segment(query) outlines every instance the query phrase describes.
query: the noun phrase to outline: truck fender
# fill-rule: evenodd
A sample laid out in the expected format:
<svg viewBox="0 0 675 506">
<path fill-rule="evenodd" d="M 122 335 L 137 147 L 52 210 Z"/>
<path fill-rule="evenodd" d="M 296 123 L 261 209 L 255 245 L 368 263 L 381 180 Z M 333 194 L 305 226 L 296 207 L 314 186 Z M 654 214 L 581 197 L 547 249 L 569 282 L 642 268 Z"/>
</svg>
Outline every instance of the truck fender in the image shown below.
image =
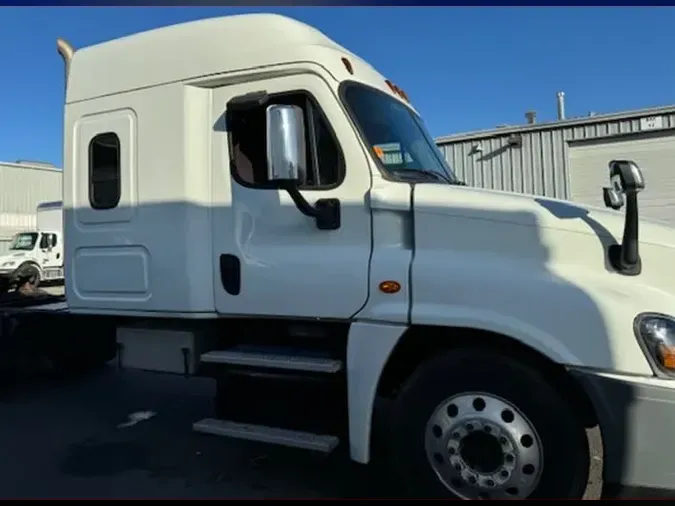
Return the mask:
<svg viewBox="0 0 675 506">
<path fill-rule="evenodd" d="M 573 352 L 562 340 L 540 328 L 518 318 L 485 308 L 447 305 L 423 305 L 417 304 L 412 320 L 413 325 L 425 325 L 449 328 L 460 328 L 474 330 L 485 331 L 514 339 L 545 356 L 554 362 L 569 365 L 584 365 L 582 359 Z"/>
<path fill-rule="evenodd" d="M 348 335 L 347 350 L 347 378 L 350 456 L 354 461 L 365 464 L 370 461 L 370 440 L 373 410 L 377 389 L 381 374 L 391 354 L 399 340 L 408 328 L 406 325 L 357 322 L 351 325 Z"/>
<path fill-rule="evenodd" d="M 350 326 L 347 345 L 347 372 L 350 455 L 354 461 L 365 464 L 370 461 L 370 448 L 373 413 L 378 385 L 383 371 L 393 351 L 401 338 L 409 327 L 405 325 L 357 322 Z M 466 308 L 454 315 L 451 307 L 444 307 L 445 311 L 435 314 L 436 318 L 424 318 L 416 324 L 488 331 L 519 342 L 547 357 L 554 362 L 571 365 L 581 363 L 580 359 L 558 340 L 542 331 L 510 317 L 482 311 L 473 312 Z"/>
</svg>

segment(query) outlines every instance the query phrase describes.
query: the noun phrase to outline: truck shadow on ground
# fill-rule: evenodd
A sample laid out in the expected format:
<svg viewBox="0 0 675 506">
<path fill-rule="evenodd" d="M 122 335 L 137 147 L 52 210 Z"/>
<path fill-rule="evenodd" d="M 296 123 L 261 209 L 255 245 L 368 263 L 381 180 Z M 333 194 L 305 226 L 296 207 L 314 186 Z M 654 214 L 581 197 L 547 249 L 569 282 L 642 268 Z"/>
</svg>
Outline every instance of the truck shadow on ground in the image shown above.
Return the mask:
<svg viewBox="0 0 675 506">
<path fill-rule="evenodd" d="M 196 378 L 188 380 L 167 375 L 137 371 L 116 371 L 112 366 L 80 382 L 62 378 L 57 381 L 40 381 L 37 376 L 17 389 L 12 402 L 0 402 L 0 413 L 11 414 L 0 421 L 0 443 L 9 450 L 20 447 L 25 451 L 41 451 L 47 456 L 41 469 L 20 459 L 13 463 L 14 479 L 10 476 L 0 477 L 0 488 L 5 496 L 22 497 L 185 498 L 325 498 L 394 497 L 398 495 L 388 482 L 382 466 L 362 466 L 350 462 L 344 446 L 329 456 L 284 448 L 191 433 L 190 427 L 193 422 L 210 414 L 214 386 L 207 380 Z M 130 414 L 147 411 L 148 418 L 135 424 L 127 425 Z M 36 472 L 45 477 L 38 486 L 26 477 Z M 36 435 L 30 429 L 41 428 Z"/>
</svg>

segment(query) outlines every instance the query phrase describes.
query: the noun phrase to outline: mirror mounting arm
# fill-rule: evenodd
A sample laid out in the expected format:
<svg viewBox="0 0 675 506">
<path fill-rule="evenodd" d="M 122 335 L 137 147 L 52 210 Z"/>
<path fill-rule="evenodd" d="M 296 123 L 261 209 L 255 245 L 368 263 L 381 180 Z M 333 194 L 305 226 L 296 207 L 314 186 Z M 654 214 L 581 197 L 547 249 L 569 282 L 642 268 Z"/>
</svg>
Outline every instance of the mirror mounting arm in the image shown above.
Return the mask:
<svg viewBox="0 0 675 506">
<path fill-rule="evenodd" d="M 639 253 L 639 215 L 637 194 L 645 188 L 644 178 L 638 166 L 633 161 L 619 160 L 612 160 L 609 165 L 612 187 L 603 189 L 606 206 L 615 209 L 620 209 L 623 205 L 623 196 L 625 195 L 626 205 L 624 229 L 622 243 L 610 246 L 608 252 L 610 263 L 615 270 L 624 275 L 635 276 L 641 273 L 642 265 Z"/>
<path fill-rule="evenodd" d="M 299 190 L 295 182 L 289 181 L 280 185 L 282 189 L 288 192 L 299 211 L 305 216 L 316 219 L 318 214 L 317 209 L 312 206 L 304 197 Z"/>
<path fill-rule="evenodd" d="M 296 206 L 301 213 L 306 216 L 315 219 L 317 228 L 321 230 L 335 230 L 340 228 L 340 203 L 338 199 L 319 199 L 314 206 L 307 201 L 299 190 L 295 182 L 288 182 L 281 185 L 282 189 L 287 191 Z"/>
<path fill-rule="evenodd" d="M 626 209 L 624 231 L 622 242 L 620 245 L 615 244 L 609 247 L 609 258 L 610 262 L 615 269 L 622 274 L 631 276 L 640 275 L 642 268 L 641 259 L 639 253 L 639 244 L 638 233 L 639 227 L 637 193 L 628 193 L 626 196 Z"/>
</svg>

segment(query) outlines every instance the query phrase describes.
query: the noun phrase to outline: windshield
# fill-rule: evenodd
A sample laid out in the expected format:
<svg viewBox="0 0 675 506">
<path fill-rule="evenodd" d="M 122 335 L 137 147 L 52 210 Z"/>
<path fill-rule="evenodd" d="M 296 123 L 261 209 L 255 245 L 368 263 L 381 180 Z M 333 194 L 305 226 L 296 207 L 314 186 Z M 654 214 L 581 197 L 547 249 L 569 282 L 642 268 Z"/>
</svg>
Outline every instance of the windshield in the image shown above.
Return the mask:
<svg viewBox="0 0 675 506">
<path fill-rule="evenodd" d="M 38 233 L 21 233 L 15 235 L 9 248 L 9 250 L 14 251 L 31 251 L 34 247 L 38 237 Z"/>
<path fill-rule="evenodd" d="M 405 176 L 426 180 L 431 176 L 436 180 L 443 180 L 457 185 L 457 180 L 418 116 L 398 100 L 378 90 L 356 83 L 349 83 L 344 94 L 344 98 L 366 140 L 381 163 L 388 175 L 394 178 Z"/>
</svg>

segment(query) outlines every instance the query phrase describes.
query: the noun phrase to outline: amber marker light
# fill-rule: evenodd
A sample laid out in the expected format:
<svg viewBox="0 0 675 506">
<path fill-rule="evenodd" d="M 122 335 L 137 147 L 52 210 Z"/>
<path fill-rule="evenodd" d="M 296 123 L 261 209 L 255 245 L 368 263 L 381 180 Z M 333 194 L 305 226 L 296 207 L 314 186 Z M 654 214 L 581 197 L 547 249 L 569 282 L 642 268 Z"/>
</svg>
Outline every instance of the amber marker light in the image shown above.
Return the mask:
<svg viewBox="0 0 675 506">
<path fill-rule="evenodd" d="M 342 56 L 341 60 L 347 71 L 352 75 L 354 74 L 353 67 L 351 63 L 347 58 L 343 57 Z"/>
<path fill-rule="evenodd" d="M 400 283 L 390 280 L 380 282 L 379 287 L 380 291 L 387 294 L 394 294 L 400 291 L 401 287 Z"/>
</svg>

